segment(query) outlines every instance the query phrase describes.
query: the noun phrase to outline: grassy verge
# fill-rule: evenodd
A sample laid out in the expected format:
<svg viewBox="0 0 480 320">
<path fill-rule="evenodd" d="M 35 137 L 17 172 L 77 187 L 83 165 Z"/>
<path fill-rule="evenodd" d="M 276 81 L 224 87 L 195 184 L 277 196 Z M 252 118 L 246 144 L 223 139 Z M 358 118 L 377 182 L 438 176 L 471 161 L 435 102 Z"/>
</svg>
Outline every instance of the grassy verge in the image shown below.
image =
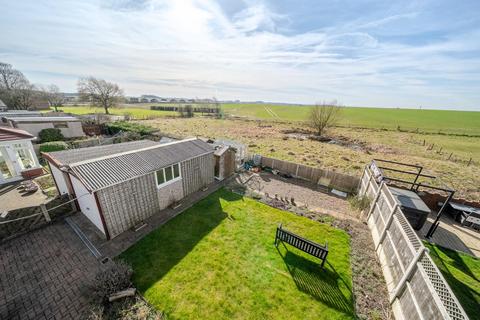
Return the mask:
<svg viewBox="0 0 480 320">
<path fill-rule="evenodd" d="M 431 244 L 424 243 L 430 250 L 430 255 L 440 270 L 471 320 L 480 319 L 479 307 L 480 305 L 480 259 L 452 250 Z"/>
<path fill-rule="evenodd" d="M 132 264 L 134 271 L 134 283 L 152 305 L 165 312 L 170 319 L 323 319 L 354 319 L 351 273 L 349 255 L 349 236 L 343 231 L 265 205 L 222 189 L 209 196 L 149 235 L 123 253 L 120 257 Z M 287 245 L 288 251 L 282 244 L 277 248 L 273 245 L 276 226 L 281 222 L 288 229 L 308 238 L 321 243 L 328 241 L 330 252 L 324 270 L 319 269 L 319 261 Z"/>
</svg>

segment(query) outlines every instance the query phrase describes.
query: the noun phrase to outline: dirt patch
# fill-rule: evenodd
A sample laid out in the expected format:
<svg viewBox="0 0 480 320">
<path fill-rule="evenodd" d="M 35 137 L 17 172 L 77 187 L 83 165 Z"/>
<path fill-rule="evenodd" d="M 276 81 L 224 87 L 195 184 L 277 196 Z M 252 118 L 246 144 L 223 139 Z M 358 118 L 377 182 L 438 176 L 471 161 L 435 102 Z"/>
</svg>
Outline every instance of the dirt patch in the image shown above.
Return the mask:
<svg viewBox="0 0 480 320">
<path fill-rule="evenodd" d="M 308 130 L 300 128 L 296 128 L 292 129 L 287 129 L 280 131 L 284 134 L 283 139 L 286 140 L 291 139 L 295 139 L 300 141 L 311 140 L 318 141 L 318 142 L 341 146 L 356 151 L 360 151 L 369 154 L 373 152 L 380 152 L 384 153 L 391 154 L 395 153 L 395 150 L 387 146 L 379 144 L 370 144 L 365 141 L 358 139 L 353 139 L 349 137 L 343 135 L 327 136 L 319 136 Z"/>
</svg>

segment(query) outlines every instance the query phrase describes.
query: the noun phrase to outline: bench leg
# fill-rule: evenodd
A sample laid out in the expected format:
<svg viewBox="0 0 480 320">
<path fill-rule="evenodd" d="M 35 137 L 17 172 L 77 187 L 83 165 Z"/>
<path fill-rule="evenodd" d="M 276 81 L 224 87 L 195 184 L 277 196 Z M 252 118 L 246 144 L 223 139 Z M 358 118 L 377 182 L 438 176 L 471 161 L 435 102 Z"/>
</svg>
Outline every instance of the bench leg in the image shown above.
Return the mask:
<svg viewBox="0 0 480 320">
<path fill-rule="evenodd" d="M 322 259 L 321 267 L 323 270 L 324 264 L 326 259 Z"/>
</svg>

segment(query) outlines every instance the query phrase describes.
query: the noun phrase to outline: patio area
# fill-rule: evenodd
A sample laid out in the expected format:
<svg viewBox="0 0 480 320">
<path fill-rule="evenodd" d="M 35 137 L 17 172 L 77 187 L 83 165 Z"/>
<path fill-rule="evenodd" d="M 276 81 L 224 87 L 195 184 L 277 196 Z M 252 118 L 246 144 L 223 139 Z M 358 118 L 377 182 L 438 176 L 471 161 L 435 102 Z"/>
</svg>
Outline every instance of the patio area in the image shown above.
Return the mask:
<svg viewBox="0 0 480 320">
<path fill-rule="evenodd" d="M 448 214 L 444 214 L 441 218 L 440 223 L 431 240 L 431 242 L 443 247 L 454 250 L 466 253 L 476 257 L 480 257 L 480 232 L 468 227 L 463 226 L 448 215 Z M 428 217 L 424 226 L 417 233 L 421 239 L 426 240 L 425 235 L 435 219 L 436 212 L 432 212 Z"/>
<path fill-rule="evenodd" d="M 33 206 L 37 206 L 43 203 L 45 203 L 48 198 L 39 188 L 36 192 L 30 193 L 26 193 L 22 190 L 18 189 L 20 183 L 15 183 L 0 187 L 0 214 L 5 211 L 9 211 L 21 208 Z"/>
</svg>

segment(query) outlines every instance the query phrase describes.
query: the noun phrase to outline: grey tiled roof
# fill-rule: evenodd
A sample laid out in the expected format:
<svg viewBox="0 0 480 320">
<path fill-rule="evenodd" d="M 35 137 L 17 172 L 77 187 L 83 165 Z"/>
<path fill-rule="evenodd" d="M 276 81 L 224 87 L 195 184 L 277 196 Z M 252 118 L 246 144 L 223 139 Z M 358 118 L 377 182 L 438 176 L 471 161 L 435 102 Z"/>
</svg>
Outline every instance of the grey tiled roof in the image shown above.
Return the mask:
<svg viewBox="0 0 480 320">
<path fill-rule="evenodd" d="M 135 141 L 115 144 L 98 146 L 83 148 L 68 150 L 47 153 L 60 163 L 64 165 L 69 165 L 78 162 L 97 158 L 134 150 L 142 149 L 151 146 L 158 145 L 158 143 L 150 140 L 138 140 L 140 141 Z"/>
<path fill-rule="evenodd" d="M 89 190 L 94 191 L 153 172 L 167 166 L 214 151 L 211 145 L 197 139 L 185 140 L 149 147 L 142 150 L 128 152 L 85 161 L 71 164 L 70 166 L 72 170 L 82 181 Z"/>
</svg>

